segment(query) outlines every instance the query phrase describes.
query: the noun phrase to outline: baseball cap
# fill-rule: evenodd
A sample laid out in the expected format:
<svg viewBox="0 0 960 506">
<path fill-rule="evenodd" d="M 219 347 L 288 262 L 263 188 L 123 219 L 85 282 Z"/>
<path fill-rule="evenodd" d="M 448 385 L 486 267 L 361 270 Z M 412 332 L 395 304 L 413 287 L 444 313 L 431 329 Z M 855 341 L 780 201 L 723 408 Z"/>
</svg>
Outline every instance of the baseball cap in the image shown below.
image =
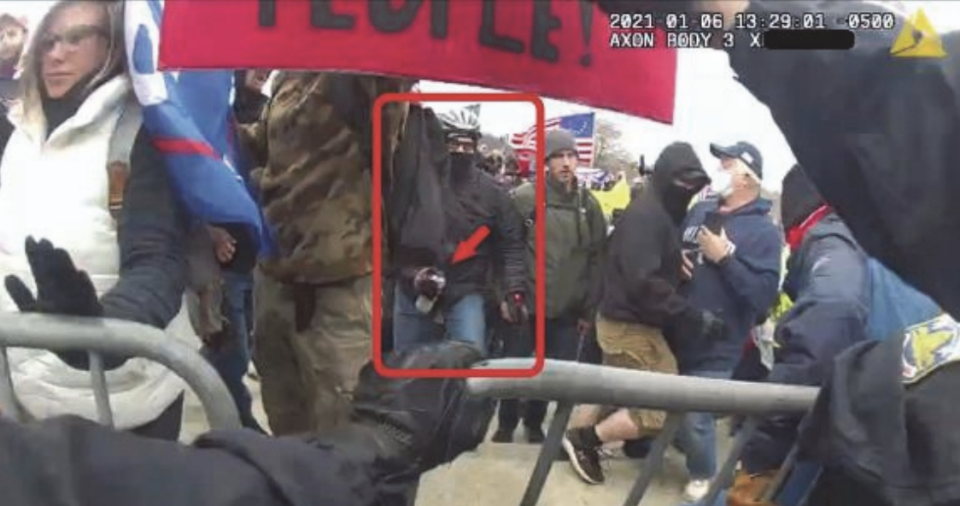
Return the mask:
<svg viewBox="0 0 960 506">
<path fill-rule="evenodd" d="M 21 27 L 25 30 L 29 29 L 28 28 L 28 19 L 24 16 L 16 16 L 10 13 L 0 13 L 0 26 L 8 24 L 12 24 L 17 25 Z"/>
<path fill-rule="evenodd" d="M 741 160 L 745 164 L 755 173 L 758 178 L 762 179 L 762 157 L 758 149 L 754 145 L 742 141 L 732 145 L 724 147 L 712 143 L 710 146 L 711 153 L 718 158 L 732 158 Z"/>
</svg>

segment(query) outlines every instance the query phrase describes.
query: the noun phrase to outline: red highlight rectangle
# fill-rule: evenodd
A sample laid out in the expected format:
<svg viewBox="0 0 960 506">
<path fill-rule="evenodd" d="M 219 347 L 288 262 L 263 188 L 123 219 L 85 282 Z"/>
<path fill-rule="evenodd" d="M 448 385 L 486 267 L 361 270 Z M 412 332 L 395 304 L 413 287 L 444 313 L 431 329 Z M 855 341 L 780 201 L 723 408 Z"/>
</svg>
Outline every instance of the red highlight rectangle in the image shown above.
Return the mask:
<svg viewBox="0 0 960 506">
<path fill-rule="evenodd" d="M 396 369 L 387 367 L 382 358 L 382 278 L 383 272 L 382 229 L 383 225 L 382 206 L 382 111 L 385 104 L 395 102 L 528 102 L 534 105 L 536 116 L 537 138 L 543 140 L 545 133 L 545 110 L 543 102 L 538 95 L 527 93 L 390 93 L 378 97 L 373 106 L 372 222 L 373 264 L 372 286 L 373 308 L 373 333 L 372 360 L 379 375 L 394 378 L 470 378 L 475 377 L 498 378 L 526 378 L 535 376 L 541 372 L 545 363 L 545 244 L 546 234 L 545 221 L 546 199 L 545 177 L 539 175 L 535 179 L 536 208 L 535 233 L 536 250 L 535 271 L 535 363 L 531 369 Z M 537 160 L 544 160 L 545 156 L 543 141 L 537 143 Z"/>
</svg>

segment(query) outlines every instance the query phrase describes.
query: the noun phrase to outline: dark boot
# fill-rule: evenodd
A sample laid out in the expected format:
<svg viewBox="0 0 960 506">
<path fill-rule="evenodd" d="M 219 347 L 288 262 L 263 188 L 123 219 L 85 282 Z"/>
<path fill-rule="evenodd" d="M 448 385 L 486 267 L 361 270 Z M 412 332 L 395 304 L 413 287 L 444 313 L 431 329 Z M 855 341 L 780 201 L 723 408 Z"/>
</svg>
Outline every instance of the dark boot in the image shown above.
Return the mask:
<svg viewBox="0 0 960 506">
<path fill-rule="evenodd" d="M 520 404 L 518 400 L 510 399 L 504 399 L 499 402 L 498 417 L 498 428 L 492 438 L 492 442 L 499 443 L 509 443 L 513 442 L 513 436 L 520 419 Z"/>
<path fill-rule="evenodd" d="M 544 441 L 546 436 L 541 426 L 532 426 L 526 425 L 525 429 L 527 441 L 532 444 L 542 444 Z"/>
</svg>

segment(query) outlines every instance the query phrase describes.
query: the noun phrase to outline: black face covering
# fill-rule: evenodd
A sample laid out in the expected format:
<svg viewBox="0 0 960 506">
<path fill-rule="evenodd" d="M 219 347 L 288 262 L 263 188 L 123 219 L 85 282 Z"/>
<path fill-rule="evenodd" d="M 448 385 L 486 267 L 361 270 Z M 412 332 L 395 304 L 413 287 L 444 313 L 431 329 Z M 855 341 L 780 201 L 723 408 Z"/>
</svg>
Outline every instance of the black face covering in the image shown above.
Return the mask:
<svg viewBox="0 0 960 506">
<path fill-rule="evenodd" d="M 671 183 L 664 188 L 662 202 L 667 211 L 676 222 L 681 223 L 686 216 L 691 201 L 695 195 L 699 192 L 702 187 L 692 188 L 687 188 L 680 185 L 675 182 L 671 181 Z"/>
<path fill-rule="evenodd" d="M 455 174 L 462 174 L 468 172 L 474 165 L 476 160 L 475 155 L 471 153 L 456 152 L 452 152 L 449 154 L 450 158 L 450 163 L 451 171 Z"/>
</svg>

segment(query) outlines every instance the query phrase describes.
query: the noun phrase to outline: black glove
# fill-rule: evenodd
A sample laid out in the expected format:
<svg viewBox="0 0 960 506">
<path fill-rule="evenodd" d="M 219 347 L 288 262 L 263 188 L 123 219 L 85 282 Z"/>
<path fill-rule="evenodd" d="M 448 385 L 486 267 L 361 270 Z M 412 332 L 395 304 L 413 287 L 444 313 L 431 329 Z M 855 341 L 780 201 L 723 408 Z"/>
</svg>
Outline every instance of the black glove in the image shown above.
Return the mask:
<svg viewBox="0 0 960 506">
<path fill-rule="evenodd" d="M 466 380 L 461 378 L 410 378 L 394 379 L 380 376 L 369 363 L 361 372 L 353 397 L 355 430 L 365 434 L 367 449 L 372 447 L 391 474 L 420 474 L 453 460 L 462 453 L 474 449 L 483 441 L 495 408 L 495 401 L 467 395 Z M 466 369 L 481 361 L 482 351 L 464 342 L 447 341 L 400 353 L 393 353 L 385 359 L 386 367 L 394 369 Z M 331 440 L 340 441 L 332 436 Z"/>
<path fill-rule="evenodd" d="M 698 336 L 709 339 L 717 339 L 725 337 L 727 333 L 726 324 L 722 319 L 710 311 L 705 310 L 700 313 L 699 320 L 699 329 Z"/>
<path fill-rule="evenodd" d="M 5 278 L 5 286 L 8 293 L 21 312 L 31 312 L 77 316 L 99 317 L 104 313 L 95 289 L 88 275 L 75 267 L 68 253 L 63 249 L 54 247 L 50 241 L 43 239 L 38 242 L 28 236 L 25 246 L 26 256 L 37 287 L 36 297 L 19 277 L 11 275 Z"/>
<path fill-rule="evenodd" d="M 436 299 L 440 294 L 443 288 L 444 275 L 437 269 L 432 267 L 428 267 L 417 270 L 414 274 L 412 282 L 414 288 L 417 293 L 431 299 Z"/>
<path fill-rule="evenodd" d="M 29 236 L 25 244 L 26 255 L 37 289 L 36 297 L 19 276 L 10 275 L 5 278 L 5 287 L 8 293 L 21 312 L 88 317 L 103 317 L 103 310 L 95 289 L 87 273 L 76 268 L 68 253 L 64 249 L 54 247 L 50 241 L 43 239 L 38 242 Z M 70 366 L 81 369 L 89 369 L 88 356 L 86 351 L 77 350 L 58 353 L 59 357 Z M 126 359 L 104 356 L 104 364 L 107 369 L 119 367 Z"/>
<path fill-rule="evenodd" d="M 506 305 L 509 316 L 509 322 L 516 324 L 523 324 L 527 322 L 529 318 L 529 313 L 526 304 L 524 292 L 510 292 L 505 298 Z"/>
</svg>

